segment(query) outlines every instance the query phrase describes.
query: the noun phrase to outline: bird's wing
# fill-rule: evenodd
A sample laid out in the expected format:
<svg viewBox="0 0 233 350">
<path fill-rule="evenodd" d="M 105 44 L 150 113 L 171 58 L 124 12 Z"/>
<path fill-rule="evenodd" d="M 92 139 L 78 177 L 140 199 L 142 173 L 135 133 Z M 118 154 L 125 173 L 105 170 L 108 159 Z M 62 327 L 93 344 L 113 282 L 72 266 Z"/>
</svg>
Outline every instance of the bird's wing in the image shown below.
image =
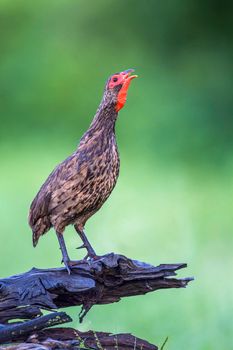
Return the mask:
<svg viewBox="0 0 233 350">
<path fill-rule="evenodd" d="M 82 164 L 78 163 L 73 167 L 73 171 L 69 172 L 65 172 L 63 168 L 59 176 L 59 180 L 57 186 L 53 190 L 51 195 L 51 199 L 49 209 L 52 213 L 55 209 L 59 211 L 65 206 L 70 206 L 67 204 L 70 200 L 74 205 L 75 201 L 77 203 L 81 199 L 81 195 L 85 190 L 85 188 L 89 186 L 89 180 L 91 179 L 91 175 L 90 164 L 85 162 L 80 163 Z"/>
<path fill-rule="evenodd" d="M 49 214 L 49 209 L 52 196 L 53 193 L 61 188 L 63 184 L 65 184 L 68 178 L 72 176 L 75 161 L 74 154 L 65 160 L 56 167 L 48 177 L 44 184 L 41 187 L 39 191 L 31 204 L 29 214 L 29 223 L 31 227 L 41 218 Z"/>
<path fill-rule="evenodd" d="M 34 199 L 31 205 L 29 215 L 29 223 L 32 228 L 32 230 L 40 219 L 48 217 L 52 210 L 53 210 L 59 205 L 66 202 L 75 193 L 76 196 L 85 188 L 86 184 L 85 180 L 90 174 L 90 170 L 88 166 L 88 162 L 84 161 L 85 160 L 80 161 L 80 158 L 74 153 L 60 164 L 54 169 L 40 189 L 38 193 Z M 51 226 L 51 223 L 49 227 L 43 228 L 44 232 L 40 234 L 42 234 L 48 230 Z"/>
</svg>

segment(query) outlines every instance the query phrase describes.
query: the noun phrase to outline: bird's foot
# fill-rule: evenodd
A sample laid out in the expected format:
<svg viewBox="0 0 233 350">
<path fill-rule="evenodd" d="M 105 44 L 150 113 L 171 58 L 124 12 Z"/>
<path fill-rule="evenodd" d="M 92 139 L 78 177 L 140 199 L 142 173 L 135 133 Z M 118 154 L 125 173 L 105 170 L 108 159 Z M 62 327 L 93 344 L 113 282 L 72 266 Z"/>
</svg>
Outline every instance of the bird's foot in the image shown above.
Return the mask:
<svg viewBox="0 0 233 350">
<path fill-rule="evenodd" d="M 71 274 L 71 270 L 72 268 L 75 264 L 76 263 L 77 265 L 77 262 L 74 262 L 68 259 L 64 260 L 63 258 L 61 262 L 62 264 L 63 262 L 69 275 Z"/>
<path fill-rule="evenodd" d="M 84 260 L 89 260 L 87 259 L 95 260 L 99 258 L 99 257 L 95 252 L 93 249 L 92 251 L 88 251 L 85 257 L 84 256 Z"/>
<path fill-rule="evenodd" d="M 70 266 L 68 262 L 64 262 L 64 264 L 69 275 L 71 274 L 71 270 Z"/>
<path fill-rule="evenodd" d="M 84 256 L 84 260 L 93 259 L 97 259 L 98 257 L 99 256 L 95 253 L 94 249 L 89 245 L 83 244 L 81 246 L 77 247 L 77 249 L 81 249 L 85 248 L 87 251 L 87 253 L 85 257 Z"/>
</svg>

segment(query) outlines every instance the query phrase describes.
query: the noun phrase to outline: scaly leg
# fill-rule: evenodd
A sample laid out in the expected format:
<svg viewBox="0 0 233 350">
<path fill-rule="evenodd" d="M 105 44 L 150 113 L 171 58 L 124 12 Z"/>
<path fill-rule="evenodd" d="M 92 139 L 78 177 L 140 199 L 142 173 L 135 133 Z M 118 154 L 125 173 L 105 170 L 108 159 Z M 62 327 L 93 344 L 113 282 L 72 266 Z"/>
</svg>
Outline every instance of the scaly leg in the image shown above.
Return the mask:
<svg viewBox="0 0 233 350">
<path fill-rule="evenodd" d="M 76 224 L 75 227 L 74 225 L 76 231 L 79 235 L 83 242 L 83 245 L 80 247 L 78 248 L 86 248 L 88 253 L 85 257 L 84 259 L 87 259 L 88 257 L 92 258 L 96 258 L 97 256 L 88 239 L 85 234 L 83 230 L 79 230 Z"/>
<path fill-rule="evenodd" d="M 68 272 L 69 275 L 71 273 L 70 266 L 70 258 L 69 258 L 67 250 L 64 239 L 63 234 L 62 234 L 58 232 L 56 232 L 60 247 L 62 254 L 63 259 L 62 260 L 64 264 L 65 265 Z"/>
</svg>

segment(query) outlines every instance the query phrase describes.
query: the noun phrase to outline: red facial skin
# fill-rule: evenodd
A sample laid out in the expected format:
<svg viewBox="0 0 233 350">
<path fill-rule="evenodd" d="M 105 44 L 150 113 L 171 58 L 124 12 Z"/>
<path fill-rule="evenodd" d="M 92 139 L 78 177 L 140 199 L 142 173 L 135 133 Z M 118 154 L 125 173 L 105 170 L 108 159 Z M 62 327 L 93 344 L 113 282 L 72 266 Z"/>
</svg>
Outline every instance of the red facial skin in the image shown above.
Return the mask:
<svg viewBox="0 0 233 350">
<path fill-rule="evenodd" d="M 124 71 L 120 73 L 118 73 L 112 76 L 110 79 L 108 86 L 109 89 L 113 89 L 114 87 L 118 85 L 123 85 L 118 93 L 117 100 L 116 109 L 117 113 L 125 104 L 127 98 L 127 94 L 128 90 L 131 80 L 137 77 L 137 75 L 131 75 L 130 77 L 130 73 L 134 70 L 127 70 L 129 71 Z"/>
</svg>

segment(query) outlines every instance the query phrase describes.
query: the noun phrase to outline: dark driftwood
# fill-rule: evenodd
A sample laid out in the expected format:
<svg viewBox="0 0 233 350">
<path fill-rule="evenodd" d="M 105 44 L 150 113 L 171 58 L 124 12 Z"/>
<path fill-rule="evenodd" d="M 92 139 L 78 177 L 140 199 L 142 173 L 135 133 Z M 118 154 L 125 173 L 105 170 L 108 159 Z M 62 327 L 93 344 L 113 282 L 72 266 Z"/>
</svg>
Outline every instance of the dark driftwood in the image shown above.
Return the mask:
<svg viewBox="0 0 233 350">
<path fill-rule="evenodd" d="M 94 304 L 106 304 L 119 301 L 122 297 L 145 294 L 160 289 L 185 287 L 192 278 L 175 279 L 170 277 L 176 275 L 176 270 L 186 267 L 186 264 L 165 264 L 155 267 L 151 265 L 130 259 L 124 256 L 111 253 L 94 260 L 88 261 L 85 260 L 77 261 L 72 269 L 71 275 L 68 274 L 65 268 L 43 269 L 34 269 L 22 274 L 13 276 L 0 280 L 0 324 L 8 323 L 8 321 L 16 318 L 29 320 L 42 315 L 42 309 L 53 310 L 63 307 L 67 307 L 77 305 L 82 305 L 82 310 L 80 314 L 80 322 Z"/>
<path fill-rule="evenodd" d="M 146 341 L 129 334 L 114 334 L 102 332 L 97 332 L 93 331 L 83 332 L 70 328 L 55 328 L 51 329 L 46 329 L 42 331 L 34 332 L 30 337 L 21 337 L 21 343 L 19 344 L 7 346 L 0 349 L 9 350 L 55 350 L 59 349 L 82 350 L 92 349 L 97 350 L 159 350 L 156 346 Z"/>
<path fill-rule="evenodd" d="M 26 339 L 31 332 L 35 332 L 43 329 L 47 327 L 50 327 L 72 321 L 72 319 L 64 312 L 58 312 L 54 313 L 51 313 L 47 315 L 35 318 L 26 322 L 20 322 L 13 324 L 5 325 L 1 325 L 0 330 L 0 344 L 5 342 L 17 340 Z"/>
<path fill-rule="evenodd" d="M 32 349 L 39 350 L 74 349 L 139 350 L 157 350 L 156 346 L 129 334 L 122 334 L 114 335 L 107 333 L 90 331 L 85 333 L 69 328 L 46 328 L 59 324 L 71 321 L 70 317 L 63 312 L 52 313 L 42 317 L 42 309 L 51 310 L 76 305 L 82 305 L 82 311 L 80 315 L 80 322 L 93 305 L 117 302 L 123 297 L 143 294 L 160 289 L 185 287 L 192 278 L 175 279 L 170 277 L 176 275 L 176 271 L 186 266 L 186 264 L 166 264 L 155 267 L 151 265 L 134 260 L 129 259 L 124 256 L 111 253 L 90 261 L 77 261 L 72 269 L 72 274 L 68 275 L 65 268 L 47 269 L 43 270 L 34 268 L 25 273 L 0 280 L 0 344 L 8 342 L 20 342 L 20 344 L 10 345 L 5 349 L 12 350 L 28 350 Z M 22 318 L 26 322 L 18 322 Z"/>
</svg>

